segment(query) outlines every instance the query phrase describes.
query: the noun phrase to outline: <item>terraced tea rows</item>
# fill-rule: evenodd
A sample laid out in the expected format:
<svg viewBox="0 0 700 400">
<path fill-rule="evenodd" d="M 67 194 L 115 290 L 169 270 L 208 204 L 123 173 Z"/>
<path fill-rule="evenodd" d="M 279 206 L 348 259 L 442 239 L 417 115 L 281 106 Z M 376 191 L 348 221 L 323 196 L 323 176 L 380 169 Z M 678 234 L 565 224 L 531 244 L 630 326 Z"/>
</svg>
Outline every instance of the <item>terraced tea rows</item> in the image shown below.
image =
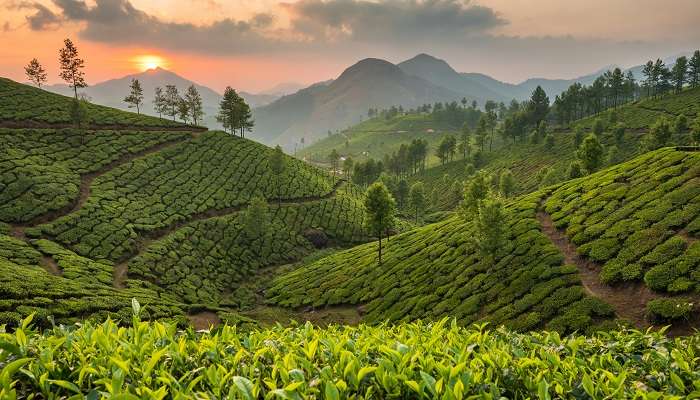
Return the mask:
<svg viewBox="0 0 700 400">
<path fill-rule="evenodd" d="M 666 301 L 665 307 L 684 307 L 696 297 L 700 264 L 697 239 L 700 210 L 700 153 L 666 148 L 548 191 L 542 191 L 520 198 L 509 205 L 510 214 L 507 224 L 510 237 L 493 266 L 478 258 L 470 238 L 474 236 L 473 225 L 454 218 L 392 238 L 388 245 L 385 262 L 381 267 L 376 264 L 376 244 L 368 244 L 321 259 L 277 278 L 268 293 L 269 302 L 285 306 L 349 304 L 362 304 L 366 321 L 399 320 L 453 316 L 461 323 L 487 321 L 521 330 L 544 327 L 561 331 L 584 330 L 618 310 L 617 316 L 643 326 L 660 322 L 644 319 L 651 312 L 647 300 L 658 299 Z M 649 289 L 631 291 L 643 301 L 608 305 L 595 297 L 614 302 L 615 298 L 581 286 L 579 265 L 561 265 L 565 259 L 550 237 L 544 235 L 535 213 L 546 198 L 545 207 L 559 228 L 568 227 L 566 233 L 585 255 L 597 262 L 606 263 L 600 274 L 604 286 L 622 280 L 644 280 Z M 666 323 L 697 317 L 691 303 L 689 312 L 679 316 L 653 315 Z M 650 289 L 686 294 L 669 300 L 662 294 L 643 295 Z"/>
<path fill-rule="evenodd" d="M 82 255 L 98 259 L 120 260 L 135 252 L 138 237 L 196 218 L 206 217 L 209 212 L 240 208 L 256 195 L 272 200 L 279 197 L 301 200 L 308 197 L 318 197 L 330 192 L 333 182 L 328 175 L 299 161 L 290 161 L 284 173 L 278 178 L 271 173 L 266 156 L 270 150 L 263 146 L 250 141 L 235 139 L 223 133 L 207 133 L 193 140 L 179 144 L 115 169 L 95 180 L 91 195 L 81 210 L 41 227 L 43 232 Z"/>
<path fill-rule="evenodd" d="M 236 297 L 236 289 L 253 276 L 258 269 L 265 266 L 289 263 L 302 258 L 313 250 L 313 245 L 302 235 L 310 229 L 320 230 L 335 243 L 352 243 L 366 237 L 362 230 L 363 214 L 358 198 L 341 190 L 319 199 L 304 202 L 288 201 L 279 206 L 273 204 L 270 210 L 271 220 L 260 237 L 253 238 L 247 237 L 242 214 L 237 212 L 192 223 L 175 231 L 162 239 L 151 243 L 138 255 L 127 263 L 129 278 L 154 282 L 191 303 L 225 304 L 239 306 L 242 299 Z"/>
<path fill-rule="evenodd" d="M 451 316 L 464 325 L 479 321 L 488 321 L 519 330 L 526 330 L 542 327 L 564 331 L 593 329 L 613 315 L 608 305 L 586 295 L 573 266 L 563 266 L 561 254 L 539 230 L 535 212 L 542 192 L 523 198 L 509 206 L 508 224 L 511 233 L 507 244 L 501 251 L 493 265 L 479 256 L 472 240 L 474 226 L 455 218 L 391 238 L 383 265 L 376 266 L 376 244 L 368 244 L 335 254 L 305 266 L 276 279 L 267 293 L 270 302 L 288 307 L 309 306 L 319 307 L 338 304 L 361 304 L 365 321 L 410 321 L 418 318 L 433 319 Z"/>
<path fill-rule="evenodd" d="M 87 132 L 69 129 L 63 130 L 0 129 L 0 221 L 11 223 L 35 224 L 51 213 L 49 219 L 72 210 L 81 195 L 86 194 L 93 177 L 112 169 L 119 164 L 191 137 L 191 133 L 179 132 L 94 131 Z"/>
<path fill-rule="evenodd" d="M 572 181 L 557 189 L 545 203 L 545 209 L 552 217 L 557 228 L 563 229 L 581 254 L 602 266 L 600 277 L 603 282 L 611 283 L 643 281 L 650 289 L 677 294 L 696 293 L 700 290 L 700 243 L 697 239 L 700 235 L 700 153 L 678 151 L 669 148 L 648 154 L 585 179 Z"/>
<path fill-rule="evenodd" d="M 55 128 L 72 126 L 73 122 L 69 112 L 73 99 L 68 97 L 21 84 L 5 78 L 0 78 L 0 123 L 0 127 L 13 128 Z M 103 128 L 114 129 L 124 127 L 130 128 L 139 127 L 146 129 L 155 128 L 180 129 L 189 131 L 196 130 L 181 123 L 135 113 L 126 112 L 116 109 L 97 105 L 85 102 L 87 120 L 83 122 L 90 128 Z"/>
</svg>

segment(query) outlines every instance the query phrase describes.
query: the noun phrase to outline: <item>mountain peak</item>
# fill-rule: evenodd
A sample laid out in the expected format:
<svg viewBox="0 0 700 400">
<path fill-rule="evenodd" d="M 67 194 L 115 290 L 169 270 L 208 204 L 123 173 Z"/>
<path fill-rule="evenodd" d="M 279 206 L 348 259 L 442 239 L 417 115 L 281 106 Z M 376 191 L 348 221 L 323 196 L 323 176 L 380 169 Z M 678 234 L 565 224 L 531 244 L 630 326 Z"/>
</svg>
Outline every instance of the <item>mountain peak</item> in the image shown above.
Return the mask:
<svg viewBox="0 0 700 400">
<path fill-rule="evenodd" d="M 397 65 L 405 71 L 418 72 L 425 73 L 429 71 L 433 74 L 456 74 L 457 72 L 445 61 L 425 53 L 420 53 L 414 57 Z"/>
<path fill-rule="evenodd" d="M 349 67 L 336 80 L 341 81 L 357 76 L 369 76 L 378 77 L 397 74 L 402 74 L 402 71 L 395 65 L 385 60 L 374 58 L 366 58 Z"/>
</svg>

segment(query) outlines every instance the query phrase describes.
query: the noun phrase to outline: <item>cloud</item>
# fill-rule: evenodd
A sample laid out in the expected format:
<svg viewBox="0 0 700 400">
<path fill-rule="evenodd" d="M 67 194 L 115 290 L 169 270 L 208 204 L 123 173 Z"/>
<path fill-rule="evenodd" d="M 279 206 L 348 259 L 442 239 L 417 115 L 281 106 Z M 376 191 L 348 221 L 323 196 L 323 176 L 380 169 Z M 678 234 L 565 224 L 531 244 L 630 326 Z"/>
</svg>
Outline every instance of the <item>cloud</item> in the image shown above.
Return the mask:
<svg viewBox="0 0 700 400">
<path fill-rule="evenodd" d="M 408 40 L 428 41 L 449 38 L 453 40 L 472 34 L 481 34 L 506 22 L 491 9 L 483 6 L 472 5 L 470 1 L 448 0 L 388 0 L 373 2 L 362 0 L 302 0 L 295 3 L 287 3 L 283 5 L 292 15 L 292 25 L 295 30 L 309 35 L 313 38 L 318 38 L 324 35 L 363 42 L 404 42 Z"/>
<path fill-rule="evenodd" d="M 10 2 L 8 8 L 11 9 L 28 9 L 33 10 L 33 14 L 27 15 L 25 18 L 31 29 L 36 31 L 43 30 L 51 30 L 56 28 L 61 21 L 61 17 L 43 5 L 37 2 L 20 1 L 18 2 Z M 9 23 L 6 23 L 3 27 L 4 31 L 10 31 Z"/>
<path fill-rule="evenodd" d="M 329 49 L 339 44 L 352 45 L 418 41 L 428 43 L 432 41 L 449 39 L 456 40 L 467 35 L 483 33 L 506 22 L 489 8 L 471 4 L 470 0 L 381 0 L 377 2 L 362 0 L 302 0 L 296 3 L 280 3 L 280 11 L 286 11 L 290 18 L 289 27 L 275 26 L 275 15 L 263 12 L 244 20 L 224 18 L 209 24 L 178 23 L 165 21 L 136 8 L 129 0 L 96 0 L 92 6 L 84 0 L 52 0 L 60 14 L 55 14 L 40 4 L 33 3 L 34 11 L 32 29 L 43 30 L 61 20 L 83 23 L 80 37 L 93 41 L 114 44 L 137 44 L 168 49 L 230 55 L 234 54 L 300 50 L 316 51 Z"/>
</svg>

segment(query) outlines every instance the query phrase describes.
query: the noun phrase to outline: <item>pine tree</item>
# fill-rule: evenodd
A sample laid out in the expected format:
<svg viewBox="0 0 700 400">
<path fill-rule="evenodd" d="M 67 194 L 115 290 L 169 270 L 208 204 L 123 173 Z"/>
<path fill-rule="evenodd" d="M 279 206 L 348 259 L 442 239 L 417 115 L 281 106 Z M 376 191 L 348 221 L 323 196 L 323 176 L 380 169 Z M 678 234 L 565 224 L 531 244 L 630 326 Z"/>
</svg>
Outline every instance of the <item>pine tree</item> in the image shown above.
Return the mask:
<svg viewBox="0 0 700 400">
<path fill-rule="evenodd" d="M 70 39 L 64 39 L 64 48 L 60 49 L 59 54 L 60 69 L 59 76 L 70 85 L 74 90 L 75 99 L 78 100 L 77 88 L 82 88 L 87 86 L 84 76 L 84 59 L 79 58 L 78 51 Z"/>
<path fill-rule="evenodd" d="M 694 88 L 700 85 L 700 50 L 696 50 L 691 58 L 689 62 L 689 70 L 688 72 L 690 85 Z"/>
<path fill-rule="evenodd" d="M 30 81 L 40 88 L 47 80 L 47 75 L 44 69 L 36 58 L 33 58 L 25 68 L 25 73 Z"/>
<path fill-rule="evenodd" d="M 540 122 L 545 119 L 549 111 L 549 99 L 546 94 L 544 90 L 538 85 L 533 92 L 527 107 L 527 110 L 530 122 L 532 126 L 538 126 Z"/>
<path fill-rule="evenodd" d="M 409 203 L 411 207 L 415 213 L 415 222 L 418 223 L 419 217 L 425 209 L 426 205 L 425 191 L 424 186 L 422 182 L 415 182 L 411 187 L 409 191 Z"/>
<path fill-rule="evenodd" d="M 143 101 L 143 90 L 138 79 L 132 79 L 130 86 L 130 94 L 124 98 L 124 101 L 129 104 L 129 108 L 137 107 L 137 114 L 140 114 L 140 106 Z"/>
<path fill-rule="evenodd" d="M 200 122 L 202 117 L 204 113 L 203 111 L 202 100 L 201 96 L 194 85 L 188 87 L 185 93 L 184 100 L 187 104 L 189 111 L 191 117 L 194 125 L 196 125 Z"/>
<path fill-rule="evenodd" d="M 674 88 L 677 94 L 681 92 L 685 83 L 686 83 L 687 77 L 688 62 L 687 57 L 683 56 L 677 59 L 671 71 L 672 80 Z"/>
<path fill-rule="evenodd" d="M 220 103 L 220 107 L 219 112 L 216 118 L 218 122 L 222 124 L 225 130 L 230 129 L 231 133 L 234 134 L 238 128 L 239 117 L 238 116 L 238 111 L 239 97 L 235 90 L 229 86 L 225 90 L 224 95 Z"/>
<path fill-rule="evenodd" d="M 166 85 L 165 95 L 164 100 L 164 106 L 166 111 L 166 115 L 172 117 L 173 122 L 178 114 L 180 100 L 180 96 L 177 87 L 174 85 Z"/>
</svg>

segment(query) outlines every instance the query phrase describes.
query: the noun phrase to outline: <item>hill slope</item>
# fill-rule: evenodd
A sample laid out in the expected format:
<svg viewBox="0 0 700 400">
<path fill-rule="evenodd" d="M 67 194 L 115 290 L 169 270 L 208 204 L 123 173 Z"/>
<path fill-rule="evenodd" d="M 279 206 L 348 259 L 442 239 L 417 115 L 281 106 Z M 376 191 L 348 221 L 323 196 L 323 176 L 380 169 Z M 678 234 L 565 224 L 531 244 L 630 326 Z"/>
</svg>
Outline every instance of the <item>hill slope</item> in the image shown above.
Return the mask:
<svg viewBox="0 0 700 400">
<path fill-rule="evenodd" d="M 311 90 L 301 91 L 294 95 L 286 96 L 268 106 L 255 109 L 256 126 L 255 134 L 265 142 L 275 142 L 289 145 L 304 137 L 308 140 L 318 138 L 328 131 L 346 127 L 358 122 L 366 114 L 369 107 L 387 107 L 397 104 L 402 104 L 406 107 L 412 107 L 436 101 L 457 100 L 461 96 L 450 90 L 430 83 L 422 79 L 408 75 L 395 65 L 379 59 L 365 59 L 346 69 L 337 79 L 326 85 L 317 85 Z"/>
<path fill-rule="evenodd" d="M 367 321 L 429 319 L 451 316 L 466 324 L 477 321 L 488 321 L 519 330 L 544 328 L 564 331 L 595 329 L 595 322 L 614 315 L 643 326 L 651 322 L 644 319 L 647 300 L 665 297 L 662 293 L 640 294 L 649 289 L 692 294 L 700 281 L 697 251 L 700 165 L 700 153 L 690 153 L 666 148 L 587 177 L 516 199 L 508 207 L 509 242 L 501 251 L 493 266 L 478 257 L 472 240 L 475 226 L 456 217 L 390 238 L 383 266 L 376 266 L 376 243 L 366 244 L 304 266 L 277 279 L 267 293 L 270 301 L 284 306 L 350 304 L 362 305 Z M 569 259 L 562 242 L 554 242 L 554 231 L 548 230 L 539 211 L 544 200 L 545 213 L 551 213 L 559 228 L 571 224 L 566 233 L 577 244 L 584 244 L 577 250 L 584 255 L 590 255 L 593 262 L 609 261 L 604 268 L 592 263 L 605 282 L 615 282 L 619 276 L 638 282 L 644 276 L 646 284 L 637 283 L 637 304 L 616 304 L 614 298 L 592 289 L 584 265 L 577 260 L 571 265 L 563 265 Z M 673 295 L 671 301 L 683 302 L 685 298 Z M 666 287 L 657 280 L 664 275 Z"/>
<path fill-rule="evenodd" d="M 0 260 L 4 271 L 0 295 L 6 300 L 0 306 L 4 322 L 14 323 L 35 309 L 44 317 L 53 314 L 62 322 L 93 315 L 121 317 L 120 310 L 128 309 L 131 296 L 155 306 L 159 316 L 181 316 L 195 304 L 215 310 L 238 308 L 244 297 L 237 291 L 259 268 L 296 261 L 319 246 L 348 244 L 363 239 L 361 194 L 351 185 L 335 180 L 320 170 L 287 156 L 283 174 L 274 176 L 267 161 L 272 150 L 257 143 L 218 132 L 46 129 L 1 129 L 0 136 Z M 251 225 L 245 216 L 253 197 L 267 198 L 269 205 Z M 104 301 L 90 301 L 96 292 Z M 33 281 L 19 282 L 27 276 L 37 277 Z"/>
</svg>

